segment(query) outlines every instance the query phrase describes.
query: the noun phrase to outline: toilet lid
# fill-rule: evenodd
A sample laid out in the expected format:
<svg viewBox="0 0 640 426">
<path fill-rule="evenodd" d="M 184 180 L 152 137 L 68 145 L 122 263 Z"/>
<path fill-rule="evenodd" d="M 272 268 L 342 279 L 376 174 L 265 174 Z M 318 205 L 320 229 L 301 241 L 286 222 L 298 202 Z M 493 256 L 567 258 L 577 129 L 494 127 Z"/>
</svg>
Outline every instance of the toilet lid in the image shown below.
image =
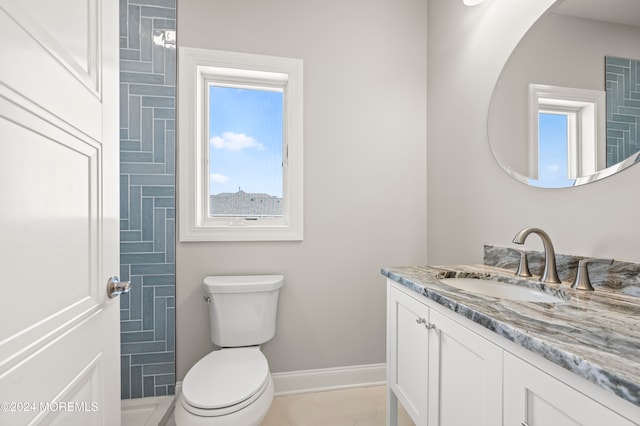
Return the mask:
<svg viewBox="0 0 640 426">
<path fill-rule="evenodd" d="M 249 347 L 247 348 L 230 348 L 212 352 L 200 360 L 189 370 L 183 382 L 182 391 L 184 400 L 193 407 L 204 409 L 218 409 L 238 404 L 251 397 L 263 387 L 268 378 L 269 373 L 268 362 L 258 347 Z"/>
</svg>

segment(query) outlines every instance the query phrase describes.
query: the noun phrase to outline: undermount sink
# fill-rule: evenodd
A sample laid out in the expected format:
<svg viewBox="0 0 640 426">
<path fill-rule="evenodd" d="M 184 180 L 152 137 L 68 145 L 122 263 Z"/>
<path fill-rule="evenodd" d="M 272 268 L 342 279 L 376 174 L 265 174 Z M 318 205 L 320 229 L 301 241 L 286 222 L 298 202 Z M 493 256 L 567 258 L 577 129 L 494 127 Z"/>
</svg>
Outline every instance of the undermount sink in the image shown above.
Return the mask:
<svg viewBox="0 0 640 426">
<path fill-rule="evenodd" d="M 564 303 L 563 299 L 559 297 L 534 289 L 513 284 L 484 279 L 472 278 L 445 278 L 438 280 L 445 284 L 461 290 L 476 294 L 498 298 L 519 301 L 547 303 Z"/>
</svg>

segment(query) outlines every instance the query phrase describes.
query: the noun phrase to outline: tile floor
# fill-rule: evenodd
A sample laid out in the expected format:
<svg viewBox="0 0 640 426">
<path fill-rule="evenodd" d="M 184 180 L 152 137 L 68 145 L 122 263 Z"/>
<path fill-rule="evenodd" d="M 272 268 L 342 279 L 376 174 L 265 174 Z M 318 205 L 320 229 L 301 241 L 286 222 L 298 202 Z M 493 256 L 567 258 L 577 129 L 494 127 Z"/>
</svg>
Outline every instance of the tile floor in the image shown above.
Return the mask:
<svg viewBox="0 0 640 426">
<path fill-rule="evenodd" d="M 298 394 L 275 397 L 270 410 L 261 426 L 384 426 L 386 418 L 386 391 L 385 386 L 376 386 L 374 387 L 353 388 L 321 392 Z M 398 419 L 398 426 L 413 426 L 414 424 L 400 404 Z"/>
<path fill-rule="evenodd" d="M 270 410 L 261 426 L 384 426 L 386 418 L 386 393 L 385 386 L 353 388 L 329 391 L 279 396 L 275 397 Z M 399 405 L 398 426 L 415 426 L 401 405 Z M 166 426 L 173 426 L 175 423 L 171 417 Z"/>
</svg>

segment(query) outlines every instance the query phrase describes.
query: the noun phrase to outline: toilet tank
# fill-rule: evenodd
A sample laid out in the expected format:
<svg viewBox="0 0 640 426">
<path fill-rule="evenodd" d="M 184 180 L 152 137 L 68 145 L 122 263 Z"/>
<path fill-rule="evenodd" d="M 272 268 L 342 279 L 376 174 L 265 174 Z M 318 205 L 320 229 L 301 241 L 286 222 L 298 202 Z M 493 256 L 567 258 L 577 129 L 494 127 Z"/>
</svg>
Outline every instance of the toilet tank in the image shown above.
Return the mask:
<svg viewBox="0 0 640 426">
<path fill-rule="evenodd" d="M 283 275 L 251 275 L 249 276 L 207 276 L 204 280 L 204 287 L 206 294 L 209 298 L 209 307 L 212 343 L 220 347 L 235 347 L 259 345 L 273 338 L 275 331 L 276 315 L 279 290 L 283 283 Z"/>
</svg>

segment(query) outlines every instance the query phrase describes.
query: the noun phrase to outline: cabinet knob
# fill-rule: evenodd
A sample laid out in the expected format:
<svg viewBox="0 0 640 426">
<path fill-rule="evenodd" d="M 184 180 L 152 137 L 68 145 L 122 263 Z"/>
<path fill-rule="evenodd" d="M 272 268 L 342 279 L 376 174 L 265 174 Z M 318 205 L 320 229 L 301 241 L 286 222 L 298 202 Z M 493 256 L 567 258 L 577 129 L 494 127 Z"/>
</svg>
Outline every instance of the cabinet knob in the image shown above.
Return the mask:
<svg viewBox="0 0 640 426">
<path fill-rule="evenodd" d="M 424 324 L 427 329 L 429 330 L 434 329 L 436 328 L 434 324 L 427 322 L 428 321 L 424 318 L 420 317 L 416 319 L 416 322 L 419 324 Z"/>
</svg>

